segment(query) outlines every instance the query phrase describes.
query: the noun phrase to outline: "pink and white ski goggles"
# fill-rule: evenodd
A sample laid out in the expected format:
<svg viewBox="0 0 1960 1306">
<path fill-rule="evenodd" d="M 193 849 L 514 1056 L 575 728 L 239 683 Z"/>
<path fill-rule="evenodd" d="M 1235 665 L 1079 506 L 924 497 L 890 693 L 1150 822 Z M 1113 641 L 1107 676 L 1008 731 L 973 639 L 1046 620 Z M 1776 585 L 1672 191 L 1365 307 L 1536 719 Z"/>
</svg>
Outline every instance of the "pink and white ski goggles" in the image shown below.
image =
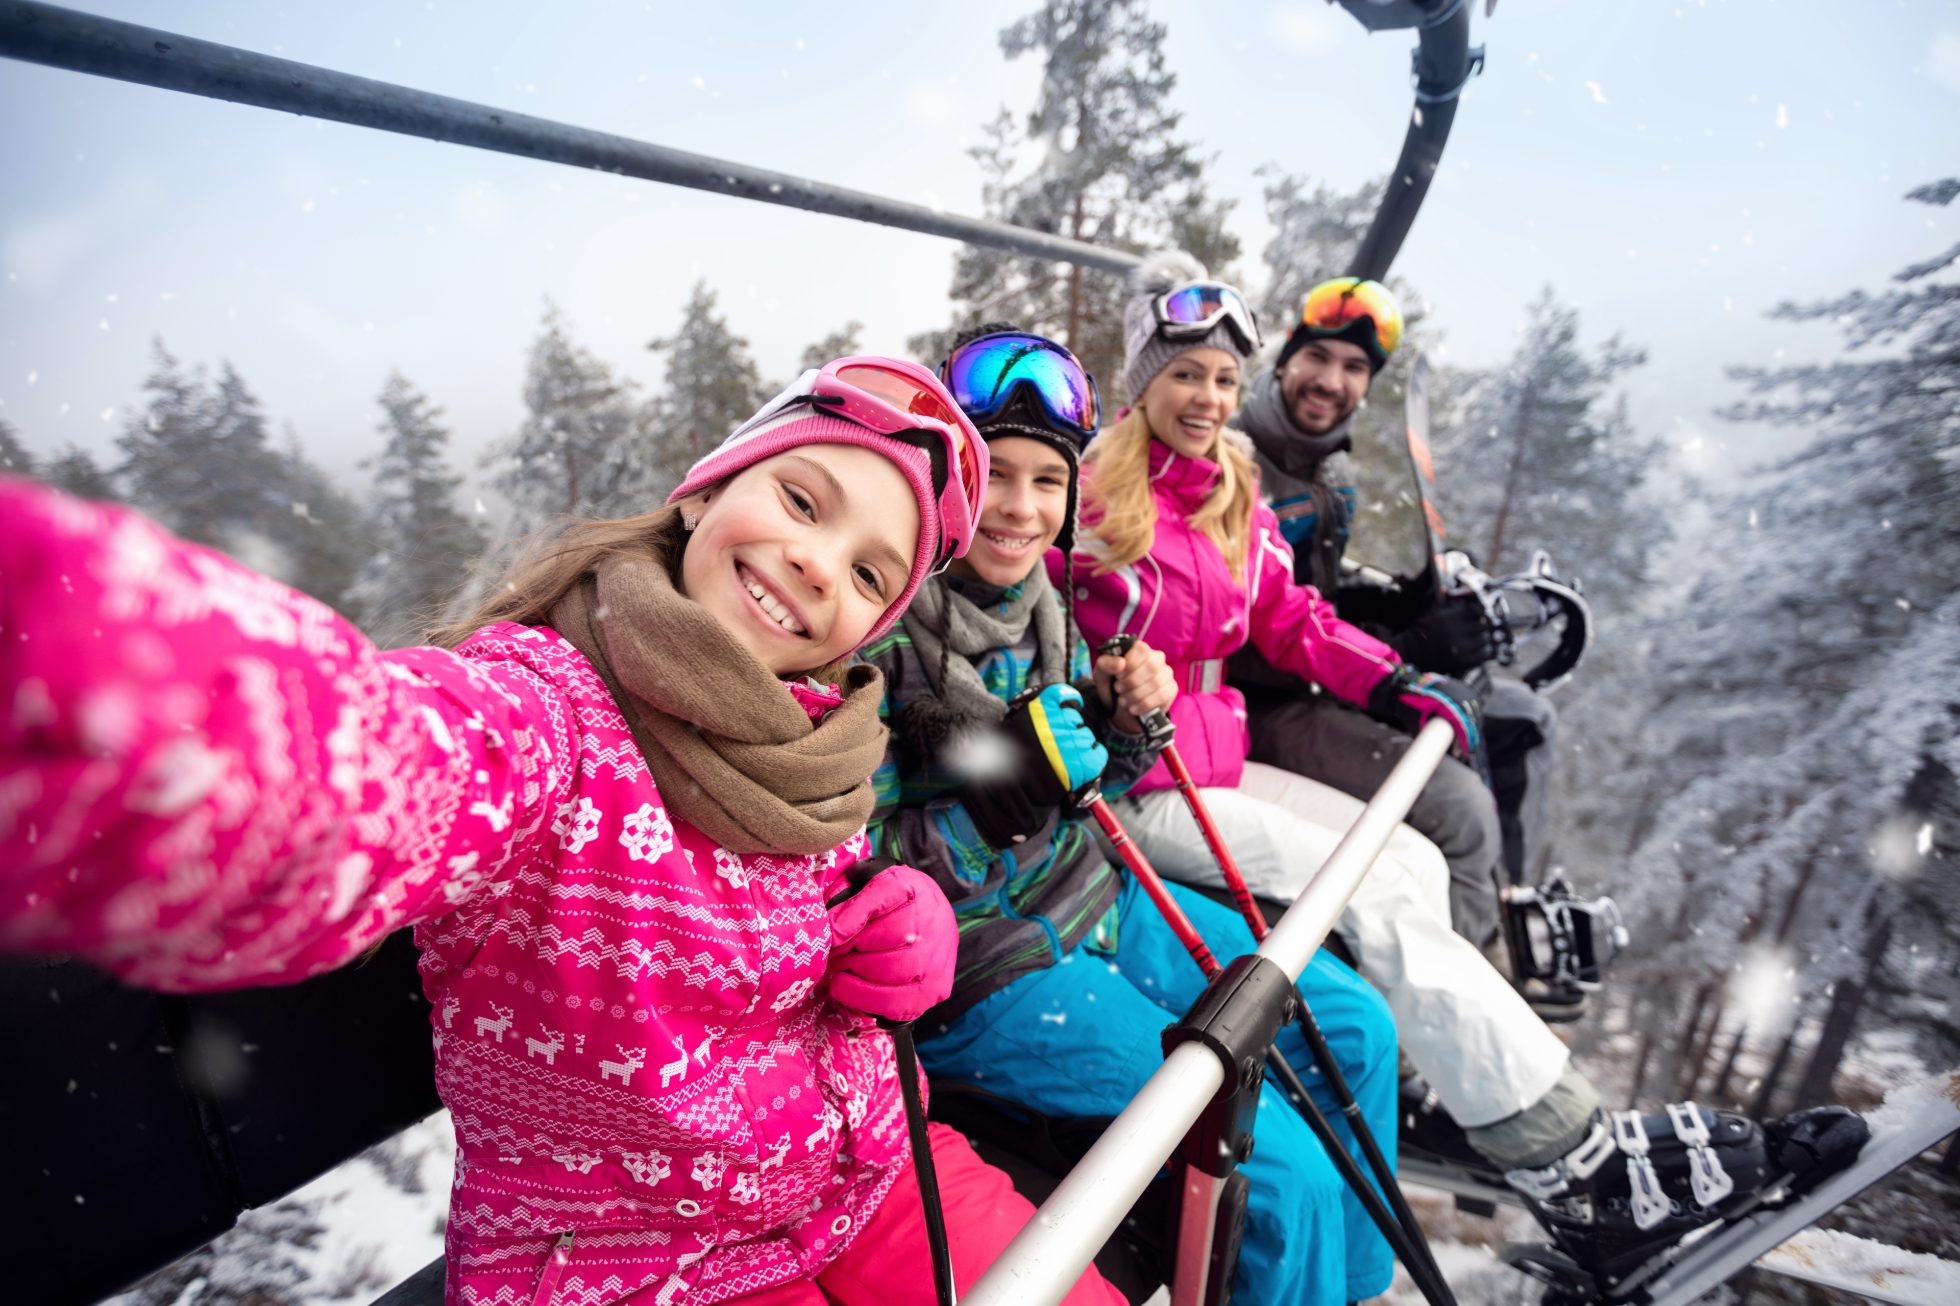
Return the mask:
<svg viewBox="0 0 1960 1306">
<path fill-rule="evenodd" d="M 929 457 L 941 537 L 931 574 L 967 552 L 974 538 L 988 476 L 988 452 L 974 425 L 931 371 L 910 361 L 876 356 L 849 356 L 804 373 L 730 435 L 716 455 L 730 451 L 792 407 L 802 405 L 849 420 L 876 433 L 920 448 Z"/>
</svg>

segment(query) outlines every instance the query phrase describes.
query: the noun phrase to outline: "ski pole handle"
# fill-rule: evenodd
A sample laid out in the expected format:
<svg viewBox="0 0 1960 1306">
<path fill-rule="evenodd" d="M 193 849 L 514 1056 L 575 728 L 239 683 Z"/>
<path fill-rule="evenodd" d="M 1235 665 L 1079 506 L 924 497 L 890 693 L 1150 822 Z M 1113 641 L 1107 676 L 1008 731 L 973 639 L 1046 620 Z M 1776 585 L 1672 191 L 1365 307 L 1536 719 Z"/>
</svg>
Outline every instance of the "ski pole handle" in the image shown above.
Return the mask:
<svg viewBox="0 0 1960 1306">
<path fill-rule="evenodd" d="M 1152 747 L 1166 748 L 1170 746 L 1175 734 L 1175 729 L 1166 709 L 1159 708 L 1141 716 L 1139 720 L 1147 744 Z M 1129 633 L 1118 633 L 1103 642 L 1096 650 L 1098 656 L 1109 654 L 1125 657 L 1138 641 L 1137 636 Z"/>
</svg>

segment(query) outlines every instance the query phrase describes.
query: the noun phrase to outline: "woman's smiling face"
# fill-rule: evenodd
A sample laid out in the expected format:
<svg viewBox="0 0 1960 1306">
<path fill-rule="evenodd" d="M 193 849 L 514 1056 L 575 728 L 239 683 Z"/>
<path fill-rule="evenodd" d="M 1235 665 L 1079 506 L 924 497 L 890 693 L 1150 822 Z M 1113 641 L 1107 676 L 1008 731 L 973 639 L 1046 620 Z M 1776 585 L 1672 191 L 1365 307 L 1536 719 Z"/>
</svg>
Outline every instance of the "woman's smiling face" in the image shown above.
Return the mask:
<svg viewBox="0 0 1960 1306">
<path fill-rule="evenodd" d="M 1210 457 L 1224 429 L 1225 423 L 1237 407 L 1241 366 L 1237 356 L 1223 349 L 1199 346 L 1178 355 L 1147 384 L 1140 404 L 1154 437 L 1180 455 L 1188 457 Z"/>
<path fill-rule="evenodd" d="M 681 586 L 775 674 L 783 676 L 819 669 L 854 650 L 907 585 L 921 529 L 919 508 L 904 474 L 883 455 L 852 444 L 812 444 L 757 462 L 708 494 L 682 558 Z"/>
</svg>

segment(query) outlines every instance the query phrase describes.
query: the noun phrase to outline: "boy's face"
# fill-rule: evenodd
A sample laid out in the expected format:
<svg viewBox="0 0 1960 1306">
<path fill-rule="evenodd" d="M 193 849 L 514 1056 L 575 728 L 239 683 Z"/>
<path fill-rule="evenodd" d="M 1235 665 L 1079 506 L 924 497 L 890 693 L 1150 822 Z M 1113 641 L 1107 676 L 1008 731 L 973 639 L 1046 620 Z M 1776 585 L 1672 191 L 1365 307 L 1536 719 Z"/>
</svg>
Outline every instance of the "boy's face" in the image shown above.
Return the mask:
<svg viewBox="0 0 1960 1306">
<path fill-rule="evenodd" d="M 1003 436 L 989 441 L 989 480 L 975 541 L 967 554 L 950 565 L 952 573 L 998 586 L 1012 585 L 1025 579 L 1042 560 L 1065 524 L 1070 480 L 1073 472 L 1066 458 L 1049 444 L 1029 437 Z"/>
<path fill-rule="evenodd" d="M 682 590 L 708 610 L 771 671 L 780 676 L 821 668 L 856 648 L 907 584 L 920 532 L 920 515 L 912 490 L 897 466 L 873 451 L 854 445 L 813 443 L 756 463 L 708 495 L 682 559 Z"/>
</svg>

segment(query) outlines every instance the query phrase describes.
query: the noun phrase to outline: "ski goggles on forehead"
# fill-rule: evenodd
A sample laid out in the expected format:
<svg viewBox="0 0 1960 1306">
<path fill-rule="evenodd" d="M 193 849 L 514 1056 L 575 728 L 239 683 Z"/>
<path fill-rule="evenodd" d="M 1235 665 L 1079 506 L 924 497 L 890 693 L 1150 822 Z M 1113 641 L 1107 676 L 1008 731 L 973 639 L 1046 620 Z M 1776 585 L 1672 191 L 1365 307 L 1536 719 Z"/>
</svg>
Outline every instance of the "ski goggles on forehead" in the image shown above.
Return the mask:
<svg viewBox="0 0 1960 1306">
<path fill-rule="evenodd" d="M 1363 318 L 1370 320 L 1379 349 L 1384 357 L 1393 353 L 1401 341 L 1404 324 L 1400 309 L 1386 288 L 1376 281 L 1344 277 L 1322 282 L 1308 292 L 1303 303 L 1301 322 L 1305 327 L 1324 332 L 1337 332 Z"/>
<path fill-rule="evenodd" d="M 1100 398 L 1094 379 L 1067 349 L 1044 337 L 1023 333 L 1000 333 L 972 340 L 954 349 L 941 364 L 938 373 L 958 405 L 977 422 L 999 415 L 1020 393 L 1033 396 L 1048 421 L 1087 440 L 1095 435 L 1100 425 Z"/>
<path fill-rule="evenodd" d="M 921 447 L 928 454 L 940 521 L 940 546 L 933 572 L 939 571 L 970 547 L 986 480 L 986 452 L 975 426 L 932 373 L 920 365 L 897 359 L 853 355 L 805 373 L 766 405 L 730 440 L 761 427 L 795 405 L 807 405 L 835 414 L 875 432 Z"/>
<path fill-rule="evenodd" d="M 1157 296 L 1151 303 L 1160 334 L 1168 341 L 1203 337 L 1221 323 L 1228 325 L 1246 355 L 1255 352 L 1262 342 L 1255 315 L 1235 288 L 1218 282 L 1193 282 Z"/>
</svg>

